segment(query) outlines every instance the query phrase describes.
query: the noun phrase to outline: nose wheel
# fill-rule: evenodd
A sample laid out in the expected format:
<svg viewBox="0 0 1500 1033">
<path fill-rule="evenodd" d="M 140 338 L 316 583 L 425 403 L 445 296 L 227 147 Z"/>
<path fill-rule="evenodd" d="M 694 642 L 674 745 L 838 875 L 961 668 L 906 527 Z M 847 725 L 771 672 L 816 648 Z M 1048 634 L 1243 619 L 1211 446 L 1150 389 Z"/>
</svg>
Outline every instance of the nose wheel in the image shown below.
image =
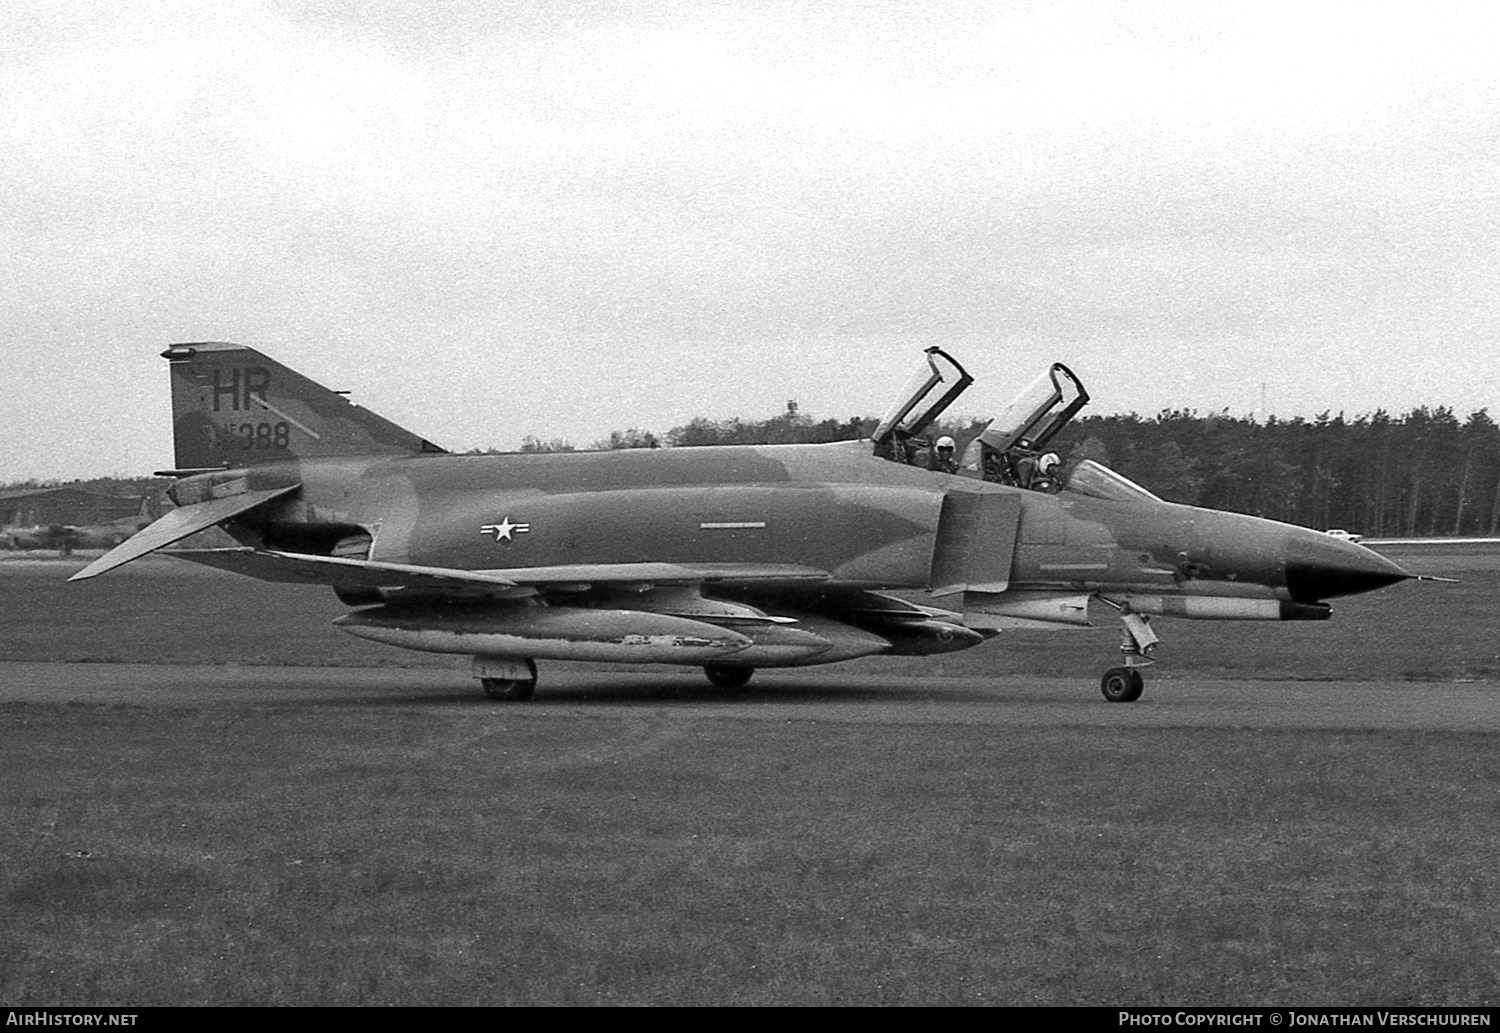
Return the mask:
<svg viewBox="0 0 1500 1033">
<path fill-rule="evenodd" d="M 1106 672 L 1101 679 L 1101 690 L 1106 700 L 1113 702 L 1132 702 L 1138 699 L 1142 694 L 1144 686 L 1143 677 L 1138 669 L 1130 667 L 1116 667 Z"/>
</svg>

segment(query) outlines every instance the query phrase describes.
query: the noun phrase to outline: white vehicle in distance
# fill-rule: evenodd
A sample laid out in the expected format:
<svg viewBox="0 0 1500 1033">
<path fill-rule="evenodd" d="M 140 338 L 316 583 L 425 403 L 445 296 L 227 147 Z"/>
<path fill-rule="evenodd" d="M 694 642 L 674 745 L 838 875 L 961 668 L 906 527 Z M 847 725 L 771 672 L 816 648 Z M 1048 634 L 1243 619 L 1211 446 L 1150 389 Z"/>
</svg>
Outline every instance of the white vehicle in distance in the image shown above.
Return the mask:
<svg viewBox="0 0 1500 1033">
<path fill-rule="evenodd" d="M 1363 537 L 1362 535 L 1350 532 L 1344 529 L 1329 529 L 1324 532 L 1327 536 L 1352 543 L 1358 543 L 1362 541 Z"/>
</svg>

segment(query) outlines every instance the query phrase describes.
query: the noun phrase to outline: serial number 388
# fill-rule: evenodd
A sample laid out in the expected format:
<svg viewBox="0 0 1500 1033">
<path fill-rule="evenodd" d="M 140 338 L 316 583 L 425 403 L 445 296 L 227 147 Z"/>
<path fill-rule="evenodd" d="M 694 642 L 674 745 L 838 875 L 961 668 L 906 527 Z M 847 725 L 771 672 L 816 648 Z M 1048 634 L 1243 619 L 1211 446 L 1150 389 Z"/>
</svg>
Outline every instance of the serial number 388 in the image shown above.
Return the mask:
<svg viewBox="0 0 1500 1033">
<path fill-rule="evenodd" d="M 263 423 L 251 423 L 229 424 L 224 428 L 231 440 L 234 447 L 246 451 L 288 447 L 289 441 L 289 426 L 287 422 Z"/>
</svg>

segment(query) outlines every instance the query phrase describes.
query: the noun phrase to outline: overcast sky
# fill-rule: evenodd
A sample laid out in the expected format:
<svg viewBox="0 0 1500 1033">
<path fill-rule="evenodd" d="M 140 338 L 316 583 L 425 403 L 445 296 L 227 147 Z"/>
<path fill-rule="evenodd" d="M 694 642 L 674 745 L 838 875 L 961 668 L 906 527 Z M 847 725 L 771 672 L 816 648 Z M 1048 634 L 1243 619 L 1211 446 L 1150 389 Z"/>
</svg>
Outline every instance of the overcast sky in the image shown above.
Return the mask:
<svg viewBox="0 0 1500 1033">
<path fill-rule="evenodd" d="M 1500 398 L 1500 4 L 920 2 L 369 2 L 157 3 L 8 0 L 0 14 L 0 324 L 8 360 L 0 377 L 0 480 L 140 474 L 172 465 L 164 345 L 225 339 L 253 346 L 446 447 L 516 447 L 527 433 L 586 444 L 631 425 L 662 432 L 697 415 L 767 418 L 795 398 L 807 415 L 843 417 L 883 411 L 927 344 L 947 346 L 978 378 L 957 411 L 989 415 L 1048 361 L 1067 361 L 1092 392 L 1094 413 L 1189 408 L 1287 416 L 1448 405 L 1464 416 Z"/>
</svg>

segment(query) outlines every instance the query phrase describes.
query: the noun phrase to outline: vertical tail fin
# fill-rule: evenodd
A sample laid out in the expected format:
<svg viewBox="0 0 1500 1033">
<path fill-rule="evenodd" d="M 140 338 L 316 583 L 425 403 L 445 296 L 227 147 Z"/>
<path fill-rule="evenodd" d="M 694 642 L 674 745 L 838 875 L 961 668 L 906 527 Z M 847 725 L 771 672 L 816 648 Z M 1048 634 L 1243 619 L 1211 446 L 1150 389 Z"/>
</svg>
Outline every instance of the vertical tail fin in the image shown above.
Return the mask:
<svg viewBox="0 0 1500 1033">
<path fill-rule="evenodd" d="M 238 468 L 289 457 L 443 452 L 440 448 L 250 348 L 227 342 L 174 344 L 161 354 L 170 362 L 176 468 L 182 470 L 225 466 Z"/>
</svg>

